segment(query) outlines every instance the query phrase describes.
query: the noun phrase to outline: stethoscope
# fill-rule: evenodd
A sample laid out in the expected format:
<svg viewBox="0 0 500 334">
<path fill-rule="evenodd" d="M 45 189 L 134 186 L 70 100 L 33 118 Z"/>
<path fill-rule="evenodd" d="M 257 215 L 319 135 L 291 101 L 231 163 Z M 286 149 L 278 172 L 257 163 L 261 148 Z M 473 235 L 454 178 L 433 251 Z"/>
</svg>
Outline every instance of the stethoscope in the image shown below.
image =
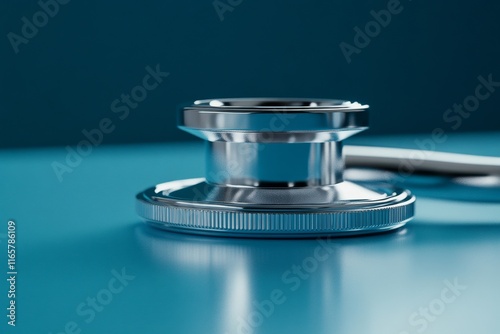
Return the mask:
<svg viewBox="0 0 500 334">
<path fill-rule="evenodd" d="M 343 146 L 343 140 L 368 128 L 368 106 L 343 100 L 246 98 L 201 100 L 180 108 L 178 127 L 206 141 L 206 172 L 204 178 L 178 180 L 159 184 L 137 195 L 137 213 L 152 225 L 166 230 L 223 236 L 252 237 L 307 237 L 331 235 L 336 236 L 381 232 L 399 228 L 414 217 L 415 196 L 406 188 L 409 182 L 419 183 L 418 176 L 433 174 L 458 186 L 498 191 L 500 187 L 500 158 L 417 150 L 361 146 Z"/>
</svg>

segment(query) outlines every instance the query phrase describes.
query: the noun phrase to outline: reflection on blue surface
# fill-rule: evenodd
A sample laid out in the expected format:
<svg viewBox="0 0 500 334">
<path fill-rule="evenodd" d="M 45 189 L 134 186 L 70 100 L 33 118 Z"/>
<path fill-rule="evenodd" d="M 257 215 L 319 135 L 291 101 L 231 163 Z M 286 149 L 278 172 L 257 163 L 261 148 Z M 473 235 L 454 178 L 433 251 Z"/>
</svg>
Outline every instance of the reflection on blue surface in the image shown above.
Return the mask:
<svg viewBox="0 0 500 334">
<path fill-rule="evenodd" d="M 500 234 L 500 225 L 496 226 L 476 224 L 457 226 L 434 224 L 419 224 L 418 222 L 394 233 L 354 238 L 297 240 L 257 240 L 213 238 L 170 233 L 139 225 L 135 231 L 137 239 L 146 256 L 154 262 L 157 271 L 167 279 L 172 272 L 185 278 L 182 285 L 185 296 L 176 303 L 169 305 L 196 321 L 180 323 L 179 332 L 201 332 L 200 324 L 211 332 L 224 333 L 264 333 L 279 332 L 302 333 L 360 332 L 367 333 L 380 331 L 398 333 L 402 330 L 416 331 L 423 326 L 419 313 L 412 321 L 421 325 L 410 324 L 408 318 L 416 311 L 437 297 L 447 281 L 453 282 L 455 278 L 467 287 L 470 299 L 482 295 L 484 305 L 497 303 L 487 287 L 475 286 L 471 295 L 469 287 L 477 280 L 493 284 L 492 273 L 499 274 L 500 269 L 473 260 L 477 258 L 489 259 L 500 250 L 497 241 Z M 442 314 L 441 326 L 448 329 L 463 326 L 446 319 L 478 312 L 473 305 L 464 302 L 453 310 L 453 304 L 448 306 L 450 315 Z M 272 293 L 283 293 L 278 303 L 270 303 Z M 431 325 L 440 329 L 436 319 Z"/>
<path fill-rule="evenodd" d="M 0 229 L 8 219 L 16 219 L 19 245 L 18 325 L 14 331 L 0 323 L 1 333 L 61 333 L 69 322 L 74 321 L 84 333 L 251 333 L 305 333 L 418 333 L 425 326 L 425 333 L 499 333 L 500 290 L 498 286 L 500 243 L 500 205 L 496 202 L 468 202 L 438 198 L 439 194 L 418 195 L 416 218 L 405 229 L 379 235 L 322 240 L 254 240 L 204 237 L 170 233 L 153 229 L 139 221 L 134 211 L 134 194 L 149 185 L 171 180 L 202 175 L 202 146 L 184 145 L 100 147 L 60 184 L 50 168 L 51 161 L 64 157 L 64 148 L 39 151 L 0 152 L 2 184 L 0 188 Z M 123 270 L 135 278 L 89 321 L 77 312 L 79 304 L 103 294 L 113 276 L 113 270 Z M 442 291 L 456 280 L 467 288 L 450 303 L 439 309 Z M 6 290 L 6 281 L 0 284 L 0 297 Z M 1 235 L 6 230 L 0 230 L 0 249 L 5 245 Z M 478 141 L 474 147 L 489 148 Z M 4 262 L 5 252 L 0 252 L 0 260 Z M 267 301 L 273 301 L 273 312 Z M 484 142 L 492 142 L 498 137 L 493 137 Z"/>
</svg>

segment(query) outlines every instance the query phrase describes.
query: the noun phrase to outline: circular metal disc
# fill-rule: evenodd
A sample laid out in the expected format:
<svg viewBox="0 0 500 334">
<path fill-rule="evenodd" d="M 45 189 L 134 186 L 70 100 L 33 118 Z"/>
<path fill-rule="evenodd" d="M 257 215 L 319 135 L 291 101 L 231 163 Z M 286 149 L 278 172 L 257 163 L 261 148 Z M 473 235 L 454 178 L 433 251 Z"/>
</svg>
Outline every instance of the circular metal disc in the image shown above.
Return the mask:
<svg viewBox="0 0 500 334">
<path fill-rule="evenodd" d="M 414 206 L 415 198 L 409 191 L 382 185 L 364 185 L 345 181 L 329 186 L 280 188 L 241 187 L 213 185 L 205 182 L 205 179 L 187 179 L 160 184 L 137 195 L 137 211 L 146 221 L 159 228 L 175 231 L 225 236 L 286 238 L 292 237 L 297 238 L 330 235 L 341 235 L 363 234 L 386 231 L 401 227 L 414 216 Z"/>
</svg>

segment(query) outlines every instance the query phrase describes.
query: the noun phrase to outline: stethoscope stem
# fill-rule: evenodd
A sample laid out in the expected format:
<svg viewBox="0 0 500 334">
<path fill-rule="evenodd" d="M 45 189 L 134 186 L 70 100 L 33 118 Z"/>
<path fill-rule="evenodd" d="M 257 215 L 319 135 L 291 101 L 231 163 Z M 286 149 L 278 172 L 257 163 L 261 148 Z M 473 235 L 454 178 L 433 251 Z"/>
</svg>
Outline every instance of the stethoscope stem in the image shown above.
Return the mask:
<svg viewBox="0 0 500 334">
<path fill-rule="evenodd" d="M 475 155 L 451 153 L 435 151 L 408 149 L 381 147 L 359 146 L 350 146 L 348 145 L 344 147 L 344 154 L 345 162 L 347 167 L 367 167 L 395 171 L 405 176 L 415 174 L 431 174 L 455 176 L 500 175 L 500 157 L 481 156 Z"/>
</svg>

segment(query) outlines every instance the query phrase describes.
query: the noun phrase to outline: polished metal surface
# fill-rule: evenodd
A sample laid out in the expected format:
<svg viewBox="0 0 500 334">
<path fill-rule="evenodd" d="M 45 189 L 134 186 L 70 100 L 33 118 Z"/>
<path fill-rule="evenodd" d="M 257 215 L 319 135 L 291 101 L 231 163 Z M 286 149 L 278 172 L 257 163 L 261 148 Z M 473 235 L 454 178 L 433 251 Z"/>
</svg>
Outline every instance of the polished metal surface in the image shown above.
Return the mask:
<svg viewBox="0 0 500 334">
<path fill-rule="evenodd" d="M 292 236 L 313 237 L 325 234 L 340 233 L 344 235 L 363 234 L 388 230 L 402 226 L 414 216 L 414 197 L 408 192 L 400 189 L 365 187 L 346 181 L 327 187 L 312 187 L 290 188 L 283 195 L 283 189 L 250 187 L 244 188 L 213 185 L 206 183 L 204 179 L 188 179 L 161 184 L 138 195 L 137 208 L 138 213 L 157 227 L 172 230 L 187 230 L 194 233 L 241 236 L 276 237 L 288 237 Z M 199 194 L 199 200 L 193 199 L 193 194 Z"/>
<path fill-rule="evenodd" d="M 338 142 L 312 143 L 297 143 L 293 144 L 281 143 L 240 143 L 215 141 L 208 143 L 206 157 L 207 161 L 206 170 L 207 182 L 217 184 L 252 186 L 258 187 L 273 186 L 285 187 L 330 185 L 343 181 L 343 169 L 342 144 Z"/>
<path fill-rule="evenodd" d="M 181 109 L 179 115 L 179 127 L 184 130 L 203 139 L 210 141 L 268 143 L 272 142 L 289 143 L 305 143 L 335 141 L 339 141 L 368 128 L 368 106 L 341 100 L 313 99 L 289 99 L 248 98 L 244 99 L 218 99 L 197 101 Z"/>
<path fill-rule="evenodd" d="M 346 161 L 349 166 L 360 167 L 380 168 L 386 170 L 393 170 L 404 174 L 413 173 L 428 173 L 452 176 L 456 175 L 461 176 L 483 176 L 490 175 L 497 178 L 500 174 L 500 157 L 484 156 L 464 154 L 441 152 L 426 150 L 404 149 L 398 148 L 378 147 L 375 151 L 373 147 L 365 146 L 346 146 Z"/>
<path fill-rule="evenodd" d="M 235 235 L 245 237 L 308 237 L 320 235 L 342 235 L 379 232 L 400 227 L 413 217 L 415 197 L 403 189 L 375 183 L 355 183 L 343 180 L 344 164 L 342 140 L 367 128 L 368 106 L 341 100 L 305 99 L 217 99 L 196 102 L 180 109 L 179 128 L 206 140 L 206 178 L 175 181 L 160 184 L 137 195 L 137 210 L 139 215 L 155 226 L 170 230 L 222 235 Z"/>
</svg>

